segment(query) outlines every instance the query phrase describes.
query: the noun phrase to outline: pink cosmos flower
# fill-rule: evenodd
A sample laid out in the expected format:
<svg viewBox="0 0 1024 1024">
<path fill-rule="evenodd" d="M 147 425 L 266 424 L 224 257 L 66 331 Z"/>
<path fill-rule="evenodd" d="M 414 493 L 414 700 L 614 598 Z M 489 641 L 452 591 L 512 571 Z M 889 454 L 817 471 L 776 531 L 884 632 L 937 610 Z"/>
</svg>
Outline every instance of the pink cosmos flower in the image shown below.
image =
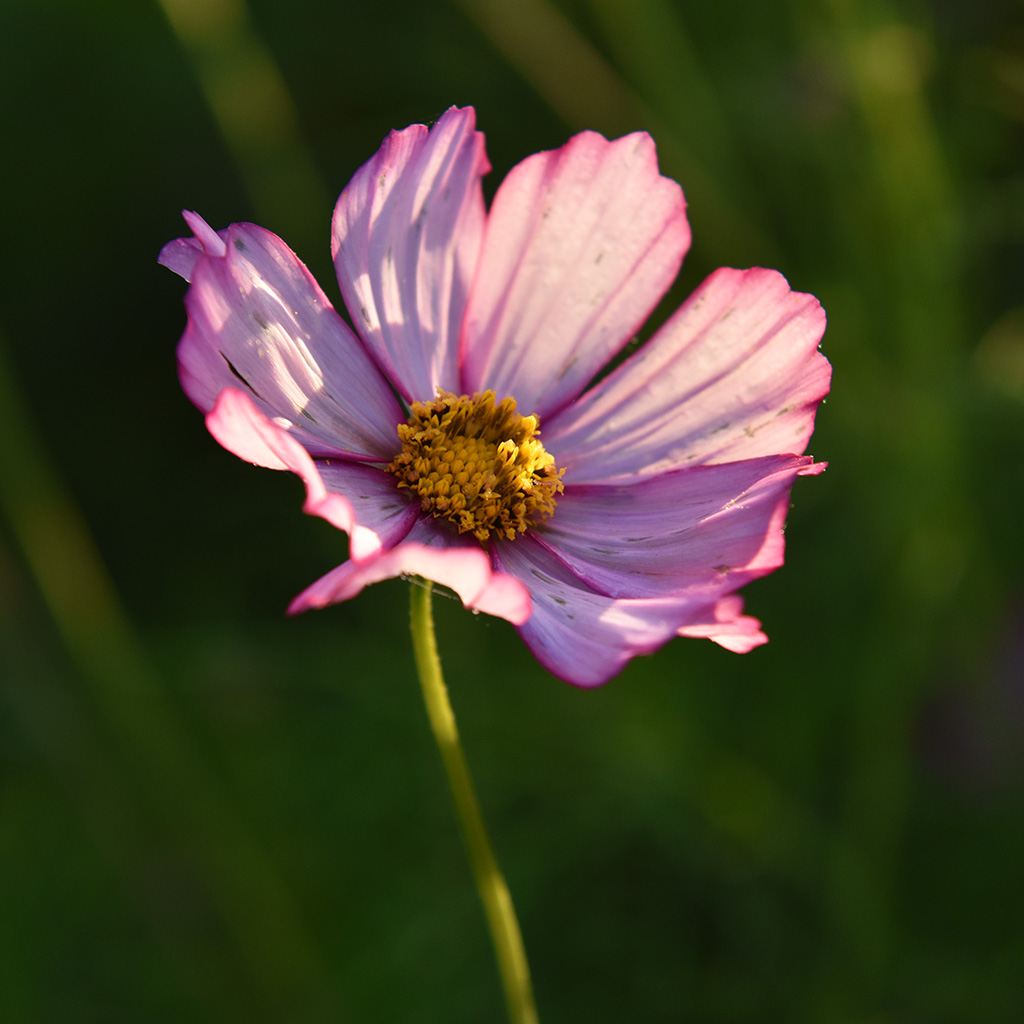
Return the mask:
<svg viewBox="0 0 1024 1024">
<path fill-rule="evenodd" d="M 455 590 L 466 606 L 508 619 L 545 668 L 575 685 L 598 685 L 674 636 L 704 637 L 740 653 L 767 641 L 756 619 L 743 614 L 738 588 L 782 565 L 784 523 L 794 479 L 825 468 L 804 455 L 819 402 L 828 391 L 831 367 L 817 349 L 826 318 L 814 297 L 794 292 L 775 271 L 721 269 L 712 274 L 648 342 L 595 384 L 590 384 L 633 337 L 676 276 L 691 238 L 681 188 L 658 172 L 654 143 L 644 132 L 611 141 L 593 132 L 580 133 L 558 150 L 533 155 L 511 170 L 486 212 L 480 179 L 490 169 L 472 108 L 451 109 L 430 130 L 420 124 L 392 133 L 341 194 L 333 217 L 332 247 L 341 293 L 356 331 L 349 329 L 296 255 L 275 234 L 243 222 L 216 233 L 196 213 L 183 214 L 194 236 L 169 242 L 159 260 L 186 279 L 188 323 L 178 349 L 181 384 L 220 444 L 246 461 L 299 474 L 306 486 L 305 512 L 322 516 L 350 537 L 350 558 L 294 598 L 292 613 L 348 600 L 372 582 L 416 574 Z"/>
</svg>

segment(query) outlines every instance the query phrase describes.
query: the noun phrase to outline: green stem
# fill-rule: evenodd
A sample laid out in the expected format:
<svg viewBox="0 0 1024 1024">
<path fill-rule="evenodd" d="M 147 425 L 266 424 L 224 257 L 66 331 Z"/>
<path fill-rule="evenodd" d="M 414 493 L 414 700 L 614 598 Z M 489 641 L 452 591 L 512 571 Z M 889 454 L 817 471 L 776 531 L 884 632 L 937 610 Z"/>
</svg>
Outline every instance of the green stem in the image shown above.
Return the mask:
<svg viewBox="0 0 1024 1024">
<path fill-rule="evenodd" d="M 431 603 L 431 584 L 415 580 L 411 588 L 410 621 L 415 659 L 429 718 L 443 761 L 478 888 L 488 920 L 512 1024 L 537 1024 L 537 1016 L 522 938 L 509 891 L 491 848 L 470 777 L 442 673 L 436 643 Z"/>
</svg>

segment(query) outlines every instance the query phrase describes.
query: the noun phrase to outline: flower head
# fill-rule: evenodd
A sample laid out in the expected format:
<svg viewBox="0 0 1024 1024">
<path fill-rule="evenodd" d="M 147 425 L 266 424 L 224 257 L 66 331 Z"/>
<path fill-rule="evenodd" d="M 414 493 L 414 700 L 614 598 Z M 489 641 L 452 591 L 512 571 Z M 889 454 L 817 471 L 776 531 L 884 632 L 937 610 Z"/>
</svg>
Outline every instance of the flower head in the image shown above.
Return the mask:
<svg viewBox="0 0 1024 1024">
<path fill-rule="evenodd" d="M 472 108 L 451 109 L 430 130 L 419 124 L 391 134 L 340 195 L 333 219 L 332 249 L 343 300 L 356 330 L 349 329 L 296 255 L 273 233 L 247 223 L 216 232 L 194 213 L 184 214 L 194 236 L 169 242 L 159 260 L 188 280 L 188 323 L 178 349 L 181 384 L 219 443 L 248 462 L 297 473 L 306 485 L 305 511 L 324 517 L 350 537 L 350 558 L 294 598 L 292 612 L 348 600 L 370 583 L 403 574 L 420 575 L 456 590 L 466 606 L 508 619 L 548 670 L 577 685 L 600 685 L 638 654 L 652 651 L 674 636 L 702 636 L 741 653 L 767 641 L 757 620 L 743 614 L 738 588 L 782 565 L 784 520 L 794 479 L 823 469 L 804 454 L 831 367 L 817 349 L 826 319 L 815 298 L 794 291 L 772 270 L 717 270 L 638 351 L 588 387 L 631 339 L 674 279 L 691 239 L 681 189 L 658 171 L 653 141 L 643 132 L 612 141 L 584 131 L 557 150 L 535 154 L 511 170 L 486 212 L 480 181 L 489 167 Z"/>
</svg>

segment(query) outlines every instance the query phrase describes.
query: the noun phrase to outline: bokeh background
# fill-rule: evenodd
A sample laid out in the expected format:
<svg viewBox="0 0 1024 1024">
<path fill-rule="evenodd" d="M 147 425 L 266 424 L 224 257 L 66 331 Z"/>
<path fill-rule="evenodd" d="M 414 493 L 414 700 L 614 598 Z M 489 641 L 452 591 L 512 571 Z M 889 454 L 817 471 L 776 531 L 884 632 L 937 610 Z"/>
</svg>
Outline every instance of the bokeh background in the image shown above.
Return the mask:
<svg viewBox="0 0 1024 1024">
<path fill-rule="evenodd" d="M 285 237 L 335 298 L 328 225 L 334 197 L 391 128 L 435 119 L 451 103 L 476 105 L 493 165 L 490 193 L 513 163 L 582 129 L 653 132 L 664 170 L 684 185 L 694 229 L 693 248 L 657 322 L 718 264 L 775 266 L 827 307 L 834 386 L 810 449 L 830 470 L 795 486 L 786 568 L 745 592 L 773 642 L 743 657 L 701 641 L 676 641 L 597 692 L 575 691 L 539 669 L 507 625 L 435 599 L 447 677 L 494 840 L 517 902 L 544 1022 L 826 1022 L 830 1024 L 1010 1024 L 1024 1020 L 1024 171 L 1024 13 L 1012 0 L 720 0 L 390 0 L 5 0 L 0 9 L 3 264 L 0 339 L 0 1020 L 7 1022 L 499 1022 L 504 1007 L 484 925 L 411 666 L 405 583 L 379 584 L 348 605 L 290 620 L 282 612 L 294 593 L 345 557 L 344 537 L 301 512 L 297 480 L 247 466 L 216 446 L 176 384 L 174 348 L 184 322 L 181 281 L 154 263 L 161 244 L 183 232 L 180 208 L 198 209 L 214 226 L 254 219 Z"/>
</svg>

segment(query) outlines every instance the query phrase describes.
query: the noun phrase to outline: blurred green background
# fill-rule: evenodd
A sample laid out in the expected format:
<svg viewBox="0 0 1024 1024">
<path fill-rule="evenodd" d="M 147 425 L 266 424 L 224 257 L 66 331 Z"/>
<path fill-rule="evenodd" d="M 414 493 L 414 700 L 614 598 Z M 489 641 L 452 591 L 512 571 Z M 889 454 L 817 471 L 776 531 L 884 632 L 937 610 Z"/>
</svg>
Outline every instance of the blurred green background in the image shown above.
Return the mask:
<svg viewBox="0 0 1024 1024">
<path fill-rule="evenodd" d="M 776 266 L 830 311 L 824 347 L 836 373 L 810 452 L 832 464 L 825 476 L 796 484 L 786 568 L 745 592 L 773 642 L 745 657 L 700 641 L 676 641 L 597 692 L 578 692 L 543 673 L 506 625 L 435 600 L 445 668 L 484 808 L 520 912 L 542 1020 L 975 1024 L 1024 1021 L 1024 162 L 1024 16 L 1019 2 L 872 0 L 465 0 L 363 4 L 317 0 L 8 0 L 0 8 L 3 256 L 0 352 L 0 1014 L 2 1022 L 491 1022 L 504 1015 L 489 943 L 413 674 L 404 583 L 380 584 L 351 604 L 290 620 L 282 612 L 292 595 L 345 557 L 344 537 L 301 512 L 297 480 L 247 466 L 215 445 L 175 381 L 174 347 L 184 323 L 182 282 L 154 262 L 162 243 L 184 232 L 180 208 L 198 209 L 214 226 L 254 219 L 285 237 L 336 299 L 328 242 L 333 198 L 391 128 L 435 119 L 450 103 L 475 104 L 493 165 L 490 190 L 516 161 L 581 129 L 653 132 L 665 171 L 685 187 L 695 244 L 657 321 L 719 264 Z"/>
</svg>

